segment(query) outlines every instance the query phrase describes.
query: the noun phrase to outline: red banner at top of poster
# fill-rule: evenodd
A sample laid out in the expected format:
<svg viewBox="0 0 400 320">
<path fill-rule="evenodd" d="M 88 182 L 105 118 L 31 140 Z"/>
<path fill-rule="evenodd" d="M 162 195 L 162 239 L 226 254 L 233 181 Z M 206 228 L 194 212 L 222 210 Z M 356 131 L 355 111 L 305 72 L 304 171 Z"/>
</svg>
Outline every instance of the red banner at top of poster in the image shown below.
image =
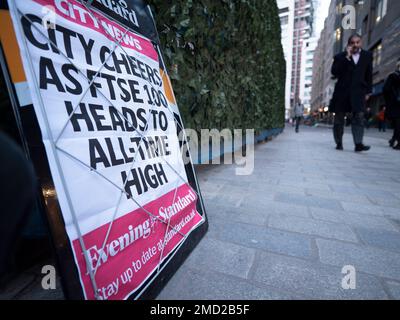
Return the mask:
<svg viewBox="0 0 400 320">
<path fill-rule="evenodd" d="M 134 50 L 158 62 L 158 55 L 150 41 L 132 32 L 127 30 L 119 24 L 99 14 L 94 10 L 89 10 L 77 1 L 73 0 L 35 0 L 33 1 L 44 6 L 47 8 L 46 10 L 54 11 L 55 14 L 67 20 L 82 26 L 96 31 L 104 35 L 110 40 L 119 42 L 121 46 Z"/>
</svg>

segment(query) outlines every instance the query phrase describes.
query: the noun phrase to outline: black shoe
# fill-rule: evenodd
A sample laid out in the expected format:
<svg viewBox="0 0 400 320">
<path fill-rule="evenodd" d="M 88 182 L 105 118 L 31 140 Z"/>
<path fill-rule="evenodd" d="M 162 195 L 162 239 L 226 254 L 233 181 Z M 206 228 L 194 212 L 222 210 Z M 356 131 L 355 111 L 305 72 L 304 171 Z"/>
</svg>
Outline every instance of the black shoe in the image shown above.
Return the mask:
<svg viewBox="0 0 400 320">
<path fill-rule="evenodd" d="M 337 150 L 342 150 L 340 151 L 344 150 L 342 143 L 338 143 L 336 149 Z"/>
<path fill-rule="evenodd" d="M 370 146 L 366 146 L 362 144 L 357 144 L 355 148 L 355 152 L 359 152 L 366 151 L 370 150 L 371 147 Z"/>
<path fill-rule="evenodd" d="M 394 147 L 392 148 L 395 150 L 400 150 L 400 143 L 399 143 Z"/>
<path fill-rule="evenodd" d="M 395 144 L 395 140 L 394 139 L 390 139 L 392 140 L 389 140 L 389 144 L 391 148 L 392 147 L 393 148 Z"/>
</svg>

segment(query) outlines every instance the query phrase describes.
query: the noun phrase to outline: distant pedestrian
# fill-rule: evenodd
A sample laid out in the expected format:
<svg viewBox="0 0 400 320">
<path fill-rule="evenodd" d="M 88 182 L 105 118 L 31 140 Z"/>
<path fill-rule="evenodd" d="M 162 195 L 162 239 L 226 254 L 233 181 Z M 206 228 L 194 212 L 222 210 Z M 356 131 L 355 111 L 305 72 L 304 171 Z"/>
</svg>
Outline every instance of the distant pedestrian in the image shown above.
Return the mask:
<svg viewBox="0 0 400 320">
<path fill-rule="evenodd" d="M 299 131 L 299 128 L 302 117 L 303 119 L 304 113 L 304 105 L 303 105 L 300 100 L 295 106 L 294 110 L 296 126 L 296 133 L 300 132 Z"/>
<path fill-rule="evenodd" d="M 379 132 L 386 132 L 386 117 L 385 112 L 386 114 L 386 108 L 385 106 L 381 106 L 379 113 L 377 114 L 378 126 Z"/>
<path fill-rule="evenodd" d="M 334 125 L 333 132 L 337 150 L 343 150 L 343 138 L 346 113 L 352 113 L 352 131 L 356 152 L 367 151 L 371 148 L 363 144 L 364 130 L 364 116 L 366 103 L 369 99 L 372 92 L 372 72 L 373 68 L 372 63 L 373 59 L 371 53 L 362 49 L 362 37 L 356 34 L 349 38 L 346 51 L 335 56 L 331 71 L 333 76 L 337 79 L 333 96 L 330 106 L 330 112 L 335 113 Z"/>
<path fill-rule="evenodd" d="M 387 108 L 387 116 L 393 123 L 394 130 L 394 134 L 392 138 L 388 143 L 397 150 L 400 150 L 400 58 L 397 63 L 396 70 L 390 74 L 385 82 L 383 90 L 384 95 Z"/>
</svg>

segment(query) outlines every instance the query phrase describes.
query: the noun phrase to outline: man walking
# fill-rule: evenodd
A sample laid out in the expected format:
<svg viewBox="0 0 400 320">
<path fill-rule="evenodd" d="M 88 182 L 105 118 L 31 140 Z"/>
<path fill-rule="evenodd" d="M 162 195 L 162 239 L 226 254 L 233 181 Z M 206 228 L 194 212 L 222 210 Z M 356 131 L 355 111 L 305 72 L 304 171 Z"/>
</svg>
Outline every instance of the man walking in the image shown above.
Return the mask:
<svg viewBox="0 0 400 320">
<path fill-rule="evenodd" d="M 304 105 L 303 105 L 300 100 L 295 106 L 294 110 L 296 125 L 296 133 L 300 132 L 299 131 L 299 128 L 301 120 L 304 115 Z"/>
<path fill-rule="evenodd" d="M 387 113 L 388 117 L 393 123 L 394 131 L 393 138 L 389 142 L 390 146 L 396 150 L 400 150 L 400 58 L 397 62 L 396 70 L 392 73 L 389 76 L 385 82 L 383 90 L 384 95 L 387 106 Z"/>
<path fill-rule="evenodd" d="M 331 71 L 333 76 L 337 79 L 337 81 L 330 107 L 330 111 L 335 113 L 334 125 L 333 132 L 337 150 L 343 150 L 343 138 L 345 119 L 347 113 L 352 113 L 352 131 L 356 152 L 368 151 L 371 147 L 363 145 L 364 127 L 364 120 L 365 106 L 372 92 L 372 55 L 369 51 L 362 50 L 362 37 L 356 34 L 349 38 L 346 51 L 335 56 Z"/>
</svg>

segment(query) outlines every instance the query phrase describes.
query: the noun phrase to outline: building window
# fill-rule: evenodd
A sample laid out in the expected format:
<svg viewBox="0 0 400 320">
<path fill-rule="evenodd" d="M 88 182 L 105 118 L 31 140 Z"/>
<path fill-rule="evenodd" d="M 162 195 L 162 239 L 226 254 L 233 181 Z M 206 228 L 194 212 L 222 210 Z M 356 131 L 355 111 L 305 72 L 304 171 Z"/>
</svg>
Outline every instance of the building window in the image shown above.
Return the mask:
<svg viewBox="0 0 400 320">
<path fill-rule="evenodd" d="M 380 43 L 372 49 L 373 55 L 373 66 L 374 68 L 380 65 L 382 57 L 382 43 Z"/>
<path fill-rule="evenodd" d="M 286 7 L 279 9 L 279 14 L 281 14 L 289 12 L 289 7 Z"/>
<path fill-rule="evenodd" d="M 377 24 L 382 21 L 387 12 L 387 0 L 377 0 L 376 12 L 376 16 L 375 23 Z"/>
<path fill-rule="evenodd" d="M 287 25 L 288 23 L 288 21 L 289 17 L 287 16 L 283 16 L 280 18 L 281 24 L 282 25 Z"/>
</svg>

